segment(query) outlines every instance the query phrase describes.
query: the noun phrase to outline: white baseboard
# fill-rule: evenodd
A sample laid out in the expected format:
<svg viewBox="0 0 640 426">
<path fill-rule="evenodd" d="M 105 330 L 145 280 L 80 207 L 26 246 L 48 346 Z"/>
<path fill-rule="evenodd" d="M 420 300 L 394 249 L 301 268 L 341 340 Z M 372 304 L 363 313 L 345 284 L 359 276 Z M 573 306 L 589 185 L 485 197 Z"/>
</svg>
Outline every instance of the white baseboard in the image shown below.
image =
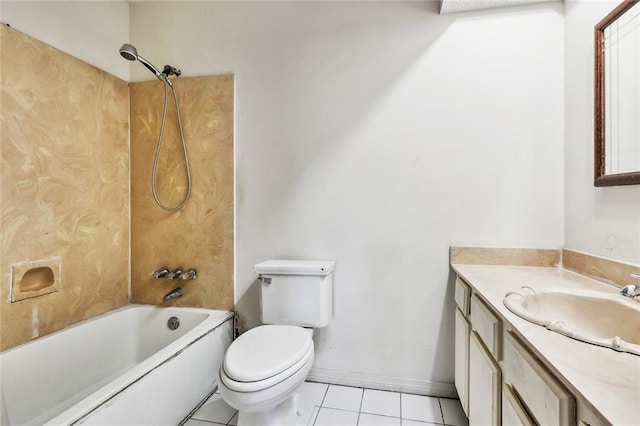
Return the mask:
<svg viewBox="0 0 640 426">
<path fill-rule="evenodd" d="M 453 383 L 434 382 L 369 374 L 339 371 L 335 370 L 318 368 L 313 367 L 310 371 L 307 380 L 311 381 L 372 389 L 384 390 L 439 397 L 454 398 L 458 397 Z"/>
</svg>

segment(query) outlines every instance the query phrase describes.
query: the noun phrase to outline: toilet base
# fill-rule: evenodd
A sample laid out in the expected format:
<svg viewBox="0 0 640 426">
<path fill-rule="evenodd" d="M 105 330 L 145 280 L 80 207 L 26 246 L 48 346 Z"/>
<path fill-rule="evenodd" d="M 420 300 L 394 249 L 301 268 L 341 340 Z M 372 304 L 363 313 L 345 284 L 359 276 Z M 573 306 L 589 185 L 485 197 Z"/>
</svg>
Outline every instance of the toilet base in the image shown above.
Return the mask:
<svg viewBox="0 0 640 426">
<path fill-rule="evenodd" d="M 272 409 L 264 411 L 239 411 L 238 420 L 238 426 L 305 426 L 311 424 L 311 417 L 313 413 L 313 403 L 305 398 L 296 390 L 290 397 Z"/>
</svg>

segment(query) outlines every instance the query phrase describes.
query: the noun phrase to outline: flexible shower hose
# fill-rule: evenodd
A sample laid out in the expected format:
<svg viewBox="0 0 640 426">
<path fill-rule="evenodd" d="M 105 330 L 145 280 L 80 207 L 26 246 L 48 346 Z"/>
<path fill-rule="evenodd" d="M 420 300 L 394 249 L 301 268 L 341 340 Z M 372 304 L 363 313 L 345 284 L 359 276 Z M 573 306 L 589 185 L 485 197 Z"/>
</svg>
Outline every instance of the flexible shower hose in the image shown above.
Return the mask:
<svg viewBox="0 0 640 426">
<path fill-rule="evenodd" d="M 164 105 L 161 126 L 154 159 L 152 171 L 152 191 L 155 202 L 161 208 L 168 211 L 176 211 L 181 209 L 186 203 L 191 195 L 192 185 L 191 175 L 186 146 L 180 114 L 177 96 L 173 87 L 168 81 L 162 79 L 164 87 Z M 188 187 L 186 195 L 183 200 L 177 206 L 173 207 L 167 206 L 160 201 L 156 189 L 156 184 L 157 166 L 163 138 L 167 112 L 168 106 L 168 86 L 171 90 L 175 102 L 178 124 L 183 151 L 185 168 L 187 173 Z"/>
</svg>

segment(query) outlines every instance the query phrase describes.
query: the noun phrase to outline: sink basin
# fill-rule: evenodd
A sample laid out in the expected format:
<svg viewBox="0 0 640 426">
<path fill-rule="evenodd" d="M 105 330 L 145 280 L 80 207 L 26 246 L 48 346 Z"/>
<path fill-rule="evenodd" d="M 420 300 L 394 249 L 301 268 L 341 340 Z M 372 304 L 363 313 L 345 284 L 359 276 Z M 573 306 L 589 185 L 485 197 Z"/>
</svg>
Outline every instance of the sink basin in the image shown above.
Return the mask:
<svg viewBox="0 0 640 426">
<path fill-rule="evenodd" d="M 506 293 L 504 304 L 511 312 L 528 321 L 569 337 L 592 344 L 607 347 L 617 351 L 640 355 L 640 303 L 616 293 L 566 288 L 538 288 L 522 287 L 519 291 Z"/>
</svg>

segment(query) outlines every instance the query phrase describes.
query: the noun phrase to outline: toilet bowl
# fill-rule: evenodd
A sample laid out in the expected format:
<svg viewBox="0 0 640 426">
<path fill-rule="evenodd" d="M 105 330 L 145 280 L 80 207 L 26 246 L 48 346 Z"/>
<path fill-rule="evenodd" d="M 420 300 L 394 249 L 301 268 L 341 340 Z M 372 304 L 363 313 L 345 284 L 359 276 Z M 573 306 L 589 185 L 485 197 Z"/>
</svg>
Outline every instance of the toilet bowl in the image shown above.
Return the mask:
<svg viewBox="0 0 640 426">
<path fill-rule="evenodd" d="M 238 338 L 228 349 L 219 372 L 219 390 L 223 399 L 231 406 L 239 411 L 238 426 L 307 425 L 313 410 L 313 405 L 296 392 L 305 380 L 313 363 L 314 357 L 314 348 L 311 330 L 296 326 L 276 325 L 264 325 L 250 330 Z"/>
</svg>

